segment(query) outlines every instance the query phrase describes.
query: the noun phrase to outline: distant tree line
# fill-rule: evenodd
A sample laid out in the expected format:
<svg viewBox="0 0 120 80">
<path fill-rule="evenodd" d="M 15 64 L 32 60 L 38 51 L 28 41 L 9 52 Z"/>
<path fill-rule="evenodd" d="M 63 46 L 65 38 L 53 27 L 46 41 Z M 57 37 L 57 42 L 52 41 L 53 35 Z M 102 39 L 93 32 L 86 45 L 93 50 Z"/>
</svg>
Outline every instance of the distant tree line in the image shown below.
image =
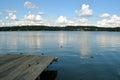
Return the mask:
<svg viewBox="0 0 120 80">
<path fill-rule="evenodd" d="M 0 27 L 0 31 L 120 31 L 120 27 L 111 28 L 109 27 L 105 28 L 107 27 L 103 27 L 89 26 L 72 26 L 60 27 L 56 26 L 58 27 L 53 26 L 55 27 L 51 26 L 36 26 L 32 25 L 34 26 L 20 26 L 6 27 Z"/>
</svg>

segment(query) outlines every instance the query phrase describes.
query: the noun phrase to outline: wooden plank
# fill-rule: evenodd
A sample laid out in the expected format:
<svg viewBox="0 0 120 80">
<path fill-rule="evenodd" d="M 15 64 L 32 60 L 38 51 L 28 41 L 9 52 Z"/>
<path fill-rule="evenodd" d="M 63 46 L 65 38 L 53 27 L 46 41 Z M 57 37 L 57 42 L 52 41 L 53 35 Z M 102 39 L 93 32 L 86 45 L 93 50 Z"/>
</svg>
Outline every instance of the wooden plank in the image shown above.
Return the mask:
<svg viewBox="0 0 120 80">
<path fill-rule="evenodd" d="M 13 55 L 15 56 L 11 55 L 7 54 L 7 55 L 0 57 L 0 64 L 3 63 L 7 62 L 5 61 L 10 61 L 12 59 L 19 57 L 18 55 Z"/>
<path fill-rule="evenodd" d="M 15 58 L 15 59 L 9 62 L 7 62 L 4 64 L 0 66 L 0 72 L 5 70 L 11 67 L 23 62 L 26 58 L 28 56 L 19 56 L 19 58 Z"/>
<path fill-rule="evenodd" d="M 0 77 L 3 77 L 8 74 L 8 75 L 13 71 L 20 65 L 25 61 L 31 58 L 27 56 L 20 56 L 20 57 L 16 59 L 5 64 L 1 66 L 0 67 L 0 75 L 1 73 Z"/>
<path fill-rule="evenodd" d="M 0 80 L 34 80 L 48 67 L 55 59 L 55 57 L 39 56 L 20 56 L 14 60 L 11 61 L 1 66 L 0 64 L 0 75 L 5 74 L 2 76 L 0 76 Z M 12 57 L 10 56 L 10 58 L 14 58 Z M 17 57 L 19 56 L 16 56 L 15 54 L 15 56 Z M 13 56 L 14 56 L 14 55 L 11 55 Z"/>
<path fill-rule="evenodd" d="M 44 70 L 45 69 L 51 64 L 52 61 L 53 63 L 54 58 L 48 57 L 46 58 L 42 58 L 45 59 L 45 63 L 40 63 L 35 66 L 36 65 L 33 66 L 29 69 L 28 70 L 29 73 L 27 73 L 29 74 L 24 77 L 25 79 L 26 80 L 33 80 L 40 75 L 40 72 L 41 74 Z"/>
<path fill-rule="evenodd" d="M 3 80 L 14 80 L 12 79 L 16 78 L 16 76 L 23 74 L 22 72 L 26 70 L 27 68 L 28 70 L 28 65 L 30 62 L 31 64 L 33 60 L 34 62 L 35 57 L 30 58 L 29 60 L 25 61 L 14 70 L 8 75 L 6 76 L 8 77 L 4 77 Z M 14 75 L 13 76 L 13 74 L 14 74 Z"/>
</svg>

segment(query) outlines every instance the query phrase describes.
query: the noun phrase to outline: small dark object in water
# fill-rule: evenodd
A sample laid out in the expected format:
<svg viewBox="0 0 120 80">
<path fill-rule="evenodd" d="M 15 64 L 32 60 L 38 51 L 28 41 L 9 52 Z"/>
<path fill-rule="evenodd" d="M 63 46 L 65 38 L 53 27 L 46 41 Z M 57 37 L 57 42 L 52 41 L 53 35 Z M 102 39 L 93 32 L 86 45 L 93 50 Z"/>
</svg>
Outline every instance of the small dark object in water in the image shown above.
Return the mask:
<svg viewBox="0 0 120 80">
<path fill-rule="evenodd" d="M 20 53 L 21 56 L 23 53 Z"/>
<path fill-rule="evenodd" d="M 63 48 L 63 46 L 60 46 L 60 48 Z"/>
<path fill-rule="evenodd" d="M 90 56 L 90 58 L 95 58 L 92 56 Z"/>
<path fill-rule="evenodd" d="M 28 64 L 28 67 L 32 66 L 30 65 L 32 64 Z"/>
<path fill-rule="evenodd" d="M 58 57 L 55 57 L 54 61 L 55 59 L 56 63 L 58 61 Z"/>
<path fill-rule="evenodd" d="M 8 52 L 7 55 L 10 55 Z"/>
<path fill-rule="evenodd" d="M 39 64 L 39 62 L 36 63 Z"/>
<path fill-rule="evenodd" d="M 44 53 L 40 53 L 43 55 L 44 55 Z"/>
</svg>

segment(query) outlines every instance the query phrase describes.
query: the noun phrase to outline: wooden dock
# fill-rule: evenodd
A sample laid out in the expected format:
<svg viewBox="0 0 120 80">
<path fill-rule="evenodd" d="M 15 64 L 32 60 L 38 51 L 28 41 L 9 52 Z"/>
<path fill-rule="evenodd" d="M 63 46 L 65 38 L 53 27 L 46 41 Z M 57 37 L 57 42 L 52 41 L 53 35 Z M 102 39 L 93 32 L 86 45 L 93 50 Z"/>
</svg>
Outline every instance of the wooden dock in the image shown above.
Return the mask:
<svg viewBox="0 0 120 80">
<path fill-rule="evenodd" d="M 39 56 L 23 55 L 12 55 L 8 54 L 10 55 L 6 55 L 2 57 L 0 57 L 0 80 L 34 80 L 39 77 L 42 72 L 46 69 L 47 69 L 47 68 L 51 63 L 55 61 L 56 58 L 54 57 L 43 56 Z"/>
</svg>

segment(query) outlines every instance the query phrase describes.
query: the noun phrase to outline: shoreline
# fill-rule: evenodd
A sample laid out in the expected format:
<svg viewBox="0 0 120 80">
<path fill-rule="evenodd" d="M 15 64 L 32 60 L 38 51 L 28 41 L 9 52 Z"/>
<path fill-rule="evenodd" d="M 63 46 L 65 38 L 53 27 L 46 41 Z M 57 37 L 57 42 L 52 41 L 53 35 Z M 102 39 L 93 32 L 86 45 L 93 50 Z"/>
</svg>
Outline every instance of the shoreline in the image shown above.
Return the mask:
<svg viewBox="0 0 120 80">
<path fill-rule="evenodd" d="M 120 31 L 120 27 L 110 28 L 112 27 L 103 27 L 89 26 L 72 26 L 60 27 L 46 26 L 14 26 L 10 27 L 0 27 L 0 31 L 108 31 L 119 32 Z"/>
</svg>

